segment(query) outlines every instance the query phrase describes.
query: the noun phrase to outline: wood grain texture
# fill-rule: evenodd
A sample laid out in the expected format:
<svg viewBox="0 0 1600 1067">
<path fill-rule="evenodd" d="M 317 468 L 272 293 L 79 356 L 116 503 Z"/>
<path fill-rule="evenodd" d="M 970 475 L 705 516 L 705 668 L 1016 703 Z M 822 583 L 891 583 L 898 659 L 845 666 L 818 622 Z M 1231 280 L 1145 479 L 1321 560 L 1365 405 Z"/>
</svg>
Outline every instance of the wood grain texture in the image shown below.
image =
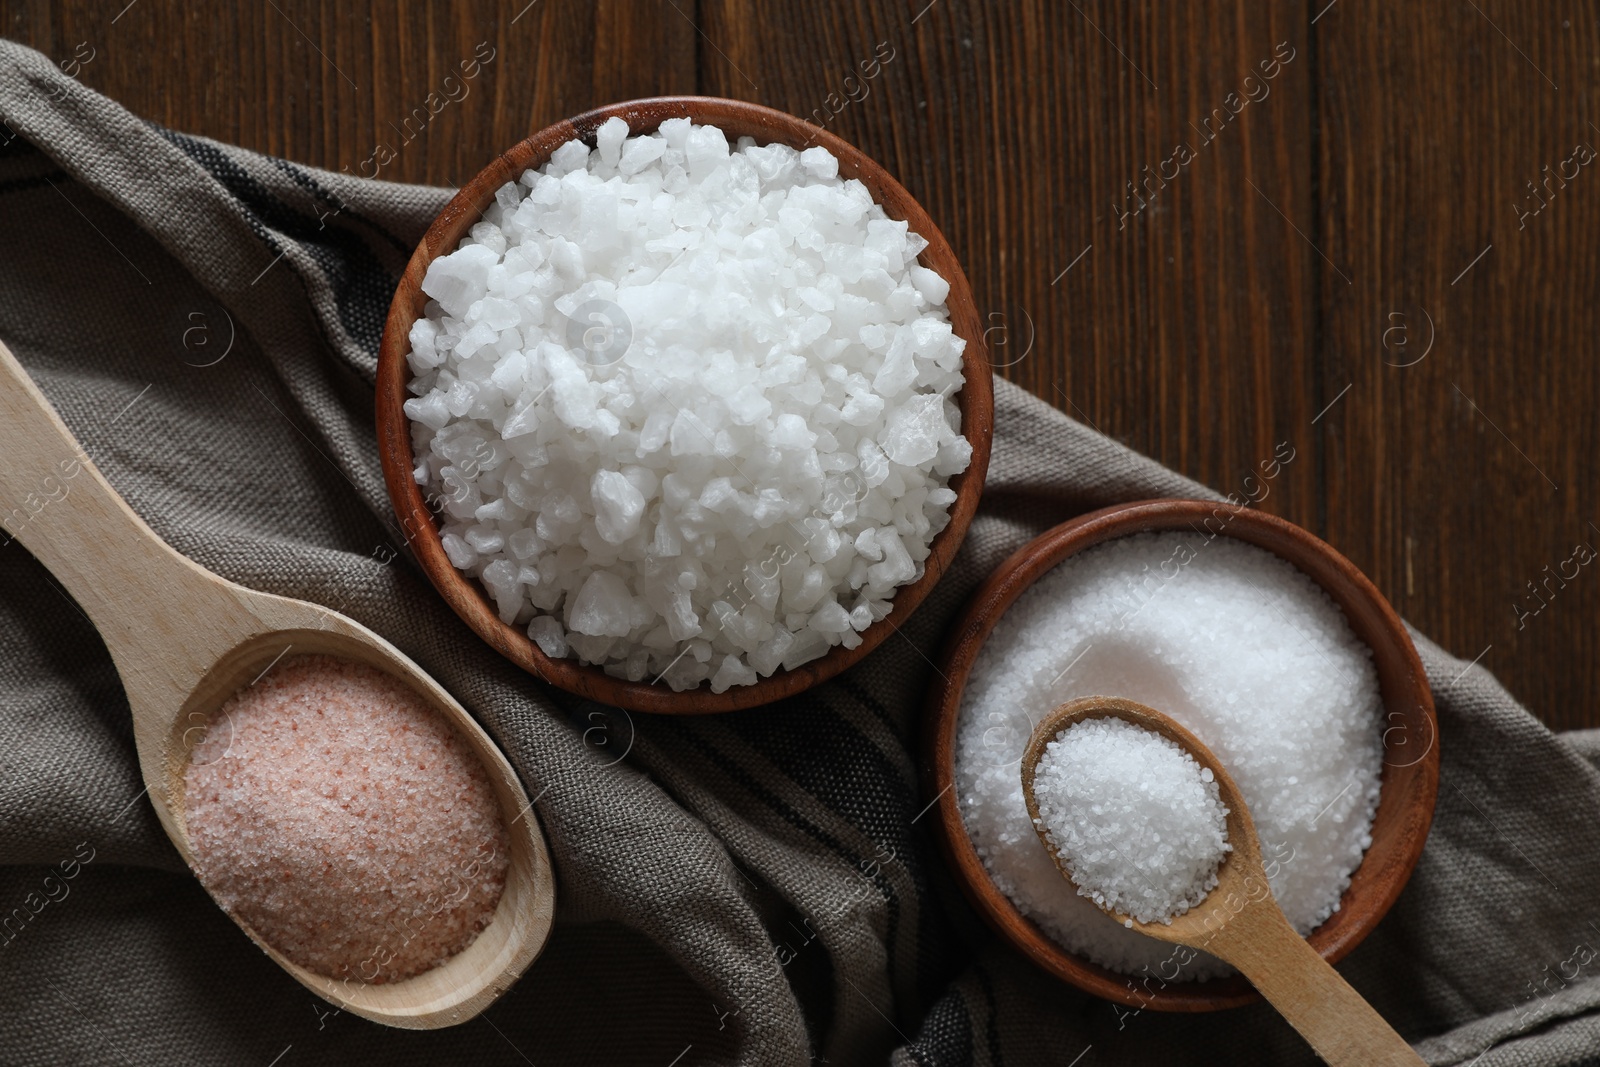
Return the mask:
<svg viewBox="0 0 1600 1067">
<path fill-rule="evenodd" d="M 328 168 L 368 174 L 361 166 L 380 144 L 394 147 L 396 156 L 375 175 L 390 180 L 459 185 L 510 145 L 553 122 L 622 98 L 695 91 L 694 26 L 663 3 L 571 0 L 405 4 L 390 0 L 359 4 L 282 0 L 204 7 L 154 0 L 95 5 L 86 2 L 6 3 L 0 6 L 0 31 L 68 65 L 84 84 L 113 97 L 138 115 L 183 130 Z M 494 52 L 472 78 L 460 66 L 480 57 L 483 44 Z"/>
<path fill-rule="evenodd" d="M 702 49 L 702 89 L 810 114 L 843 88 L 856 63 L 885 40 L 896 55 L 829 127 L 893 169 L 941 225 L 965 264 L 987 319 L 996 368 L 1059 408 L 1224 490 L 1236 492 L 1280 441 L 1292 441 L 1305 461 L 1263 504 L 1301 522 L 1316 519 L 1311 332 L 1315 303 L 1314 254 L 1250 186 L 1251 181 L 1304 228 L 1311 226 L 1310 83 L 1304 12 L 1288 7 L 1252 16 L 1222 3 L 1175 6 L 1075 5 L 1046 0 L 1009 4 L 935 3 L 913 24 L 919 5 L 803 5 L 702 0 L 702 21 L 727 57 Z M 1285 41 L 1294 56 L 1235 117 L 1213 117 L 1275 51 Z M 766 30 L 757 35 L 724 29 L 753 20 Z M 1185 166 L 1172 158 L 1182 145 L 1191 159 Z"/>
<path fill-rule="evenodd" d="M 499 152 L 548 123 L 621 98 L 691 92 L 737 97 L 812 116 L 892 170 L 944 230 L 968 270 L 1001 371 L 1062 410 L 1224 492 L 1249 493 L 1244 480 L 1286 440 L 1297 456 L 1259 505 L 1324 535 L 1369 573 L 1403 613 L 1452 652 L 1490 667 L 1552 726 L 1600 726 L 1600 658 L 1591 653 L 1600 569 L 1570 561 L 1578 543 L 1600 550 L 1594 492 L 1600 457 L 1591 410 L 1600 396 L 1593 343 L 1600 179 L 1588 165 L 1520 229 L 1516 205 L 1582 141 L 1600 150 L 1596 12 L 1569 0 L 1537 5 L 1347 0 L 1282 3 L 920 0 L 576 0 L 350 5 L 294 0 L 201 9 L 164 0 L 103 4 L 80 0 L 0 0 L 0 32 L 39 48 L 139 114 L 180 129 L 354 173 L 481 41 L 496 58 L 380 171 L 383 178 L 459 185 Z M 1141 211 L 1131 211 L 1128 185 L 1159 169 L 1180 143 L 1194 155 Z M 1285 42 L 1295 54 L 1262 89 L 1261 65 Z"/>
<path fill-rule="evenodd" d="M 1351 392 L 1326 416 L 1327 533 L 1390 594 L 1405 616 L 1459 656 L 1478 657 L 1549 723 L 1569 727 L 1600 725 L 1594 698 L 1600 679 L 1593 624 L 1600 604 L 1600 568 L 1582 564 L 1600 545 L 1596 514 L 1597 434 L 1597 229 L 1600 219 L 1600 158 L 1543 184 L 1581 144 L 1600 152 L 1600 112 L 1592 102 L 1600 65 L 1595 8 L 1576 4 L 1385 5 L 1344 0 L 1319 23 L 1322 220 L 1318 239 L 1352 284 L 1325 275 L 1319 296 L 1324 320 L 1323 389 L 1328 397 L 1349 384 Z"/>
</svg>

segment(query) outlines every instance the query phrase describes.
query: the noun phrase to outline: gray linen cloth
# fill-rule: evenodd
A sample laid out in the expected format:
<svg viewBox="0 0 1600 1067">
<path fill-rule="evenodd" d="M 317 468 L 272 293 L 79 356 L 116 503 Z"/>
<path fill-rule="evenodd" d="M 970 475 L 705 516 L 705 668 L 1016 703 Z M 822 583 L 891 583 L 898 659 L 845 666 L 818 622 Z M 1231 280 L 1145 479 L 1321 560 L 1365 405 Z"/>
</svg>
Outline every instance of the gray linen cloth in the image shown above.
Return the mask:
<svg viewBox="0 0 1600 1067">
<path fill-rule="evenodd" d="M 997 382 L 995 453 L 983 506 L 954 569 L 901 633 L 843 677 L 802 697 L 747 712 L 691 721 L 626 714 L 568 698 L 511 667 L 447 611 L 403 552 L 379 476 L 371 414 L 376 345 L 395 278 L 448 191 L 360 180 L 242 151 L 146 123 L 68 78 L 38 52 L 0 41 L 0 331 L 114 485 L 163 538 L 205 566 L 246 585 L 334 606 L 390 638 L 456 694 L 501 743 L 536 803 L 559 876 L 558 920 L 548 948 L 518 985 L 485 1015 L 455 1030 L 411 1034 L 336 1013 L 273 966 L 211 902 L 179 860 L 141 794 L 124 697 L 107 653 L 80 611 L 19 544 L 0 549 L 0 919 L 0 1064 L 678 1064 L 930 1064 L 1313 1063 L 1304 1043 L 1265 1006 L 1200 1016 L 1124 1013 L 1045 977 L 973 919 L 937 858 L 913 764 L 922 698 L 943 630 L 982 577 L 1028 539 L 1075 514 L 1121 500 L 1210 492 L 1074 422 L 1005 382 Z M 1600 1063 L 1595 896 L 1600 882 L 1600 781 L 1592 735 L 1553 736 L 1481 669 L 1455 660 L 1418 635 L 1442 719 L 1443 781 L 1430 845 L 1397 907 L 1340 969 L 1433 1063 L 1487 1066 Z"/>
</svg>

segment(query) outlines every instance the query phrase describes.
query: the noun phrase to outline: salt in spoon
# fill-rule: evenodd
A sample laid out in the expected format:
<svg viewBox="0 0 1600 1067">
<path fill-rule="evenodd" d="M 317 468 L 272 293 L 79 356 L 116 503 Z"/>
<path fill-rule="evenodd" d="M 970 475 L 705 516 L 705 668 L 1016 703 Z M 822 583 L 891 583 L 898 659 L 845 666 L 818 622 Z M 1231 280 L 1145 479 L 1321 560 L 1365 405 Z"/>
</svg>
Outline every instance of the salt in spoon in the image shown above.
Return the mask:
<svg viewBox="0 0 1600 1067">
<path fill-rule="evenodd" d="M 1106 913 L 1123 925 L 1158 940 L 1208 952 L 1237 968 L 1331 1067 L 1413 1067 L 1425 1062 L 1289 923 L 1272 894 L 1262 861 L 1259 840 L 1243 796 L 1220 762 L 1194 735 L 1163 713 L 1129 700 L 1091 695 L 1061 705 L 1035 725 L 1021 762 L 1022 791 L 1035 831 L 1064 876 L 1072 881 L 1073 873 L 1056 850 L 1043 826 L 1034 790 L 1035 772 L 1048 744 L 1068 727 L 1087 719 L 1118 718 L 1170 739 L 1213 773 L 1227 816 L 1227 840 L 1232 846 L 1217 871 L 1217 883 L 1204 900 L 1169 922 L 1144 923 L 1106 907 Z"/>
<path fill-rule="evenodd" d="M 11 352 L 0 343 L 0 524 L 52 572 L 93 622 L 118 668 L 130 706 L 141 773 L 160 822 L 187 864 L 196 867 L 184 813 L 184 777 L 191 750 L 204 736 L 213 711 L 287 653 L 328 655 L 382 669 L 421 696 L 447 720 L 483 763 L 511 841 L 506 883 L 492 921 L 465 950 L 436 967 L 406 980 L 376 985 L 321 976 L 292 963 L 243 923 L 239 924 L 271 958 L 312 991 L 344 1010 L 391 1026 L 426 1030 L 466 1022 L 492 1003 L 532 963 L 548 938 L 554 907 L 554 884 L 546 845 L 516 774 L 498 747 L 455 699 L 394 646 L 364 626 L 322 606 L 248 589 L 202 568 L 164 543 L 109 485 Z"/>
</svg>

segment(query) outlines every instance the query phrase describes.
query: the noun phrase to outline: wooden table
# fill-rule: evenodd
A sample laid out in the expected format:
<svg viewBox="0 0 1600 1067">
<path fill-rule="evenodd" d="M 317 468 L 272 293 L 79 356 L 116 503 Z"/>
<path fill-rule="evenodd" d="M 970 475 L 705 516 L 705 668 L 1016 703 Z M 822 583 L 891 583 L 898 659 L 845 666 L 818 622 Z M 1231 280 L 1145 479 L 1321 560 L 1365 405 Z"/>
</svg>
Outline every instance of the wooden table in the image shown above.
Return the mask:
<svg viewBox="0 0 1600 1067">
<path fill-rule="evenodd" d="M 462 0 L 434 5 L 277 0 L 226 7 L 149 0 L 0 0 L 0 32 L 34 46 L 144 118 L 315 165 L 410 182 L 459 183 L 528 132 L 606 101 L 691 92 L 752 99 L 821 121 L 892 169 L 942 225 L 972 277 L 1002 373 L 1073 416 L 1191 476 L 1312 528 L 1361 565 L 1407 618 L 1453 653 L 1485 664 L 1552 727 L 1598 726 L 1593 624 L 1600 601 L 1599 549 L 1596 338 L 1600 163 L 1600 28 L 1593 5 L 1476 0 L 1399 4 L 1346 0 L 1285 4 L 1089 0 L 801 2 L 786 0 Z M 1270 485 L 1250 477 L 1286 447 L 1296 457 Z"/>
</svg>

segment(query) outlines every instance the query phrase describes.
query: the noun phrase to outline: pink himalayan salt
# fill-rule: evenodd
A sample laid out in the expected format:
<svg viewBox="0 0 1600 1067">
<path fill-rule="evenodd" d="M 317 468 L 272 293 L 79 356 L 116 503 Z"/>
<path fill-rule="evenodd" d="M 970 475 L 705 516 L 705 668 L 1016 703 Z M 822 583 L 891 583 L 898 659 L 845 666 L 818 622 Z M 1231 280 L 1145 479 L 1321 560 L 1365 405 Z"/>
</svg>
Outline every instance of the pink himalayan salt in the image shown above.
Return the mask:
<svg viewBox="0 0 1600 1067">
<path fill-rule="evenodd" d="M 219 903 L 285 956 L 319 975 L 375 983 L 402 980 L 432 968 L 467 947 L 492 918 L 504 885 L 508 860 L 508 838 L 490 782 L 477 756 L 443 717 L 400 681 L 372 667 L 331 657 L 306 655 L 286 658 L 220 708 L 193 754 L 185 776 L 186 819 L 199 878 Z"/>
</svg>

